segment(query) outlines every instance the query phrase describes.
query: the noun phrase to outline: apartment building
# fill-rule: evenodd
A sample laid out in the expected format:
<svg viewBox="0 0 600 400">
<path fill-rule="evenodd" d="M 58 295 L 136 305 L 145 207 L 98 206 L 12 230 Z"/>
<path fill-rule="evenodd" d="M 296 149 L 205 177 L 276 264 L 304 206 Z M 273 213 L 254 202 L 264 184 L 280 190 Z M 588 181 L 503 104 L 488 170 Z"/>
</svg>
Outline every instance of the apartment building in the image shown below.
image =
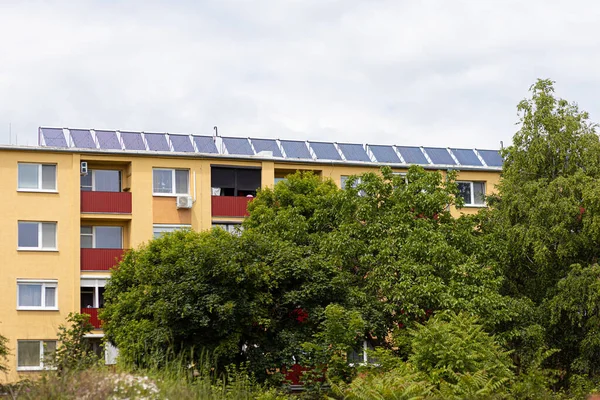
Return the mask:
<svg viewBox="0 0 600 400">
<path fill-rule="evenodd" d="M 124 252 L 166 232 L 182 228 L 205 230 L 215 226 L 234 231 L 246 214 L 246 207 L 260 187 L 268 187 L 297 171 L 310 171 L 343 187 L 348 176 L 378 170 L 381 165 L 389 165 L 396 173 L 405 173 L 412 163 L 433 170 L 457 170 L 461 193 L 467 206 L 454 214 L 475 212 L 485 205 L 482 194 L 491 194 L 499 178 L 503 161 L 496 150 L 419 147 L 189 135 L 43 127 L 39 129 L 39 146 L 0 146 L 0 175 L 5 183 L 0 198 L 3 228 L 0 232 L 0 334 L 8 338 L 11 355 L 8 361 L 9 375 L 0 377 L 0 381 L 15 381 L 44 368 L 44 353 L 56 348 L 57 329 L 71 311 L 89 314 L 95 328 L 90 337 L 99 344 L 103 333 L 97 310 L 102 307 L 104 287 L 110 276 L 110 271 Z M 114 349 L 108 348 L 106 358 L 107 363 L 114 362 Z"/>
</svg>

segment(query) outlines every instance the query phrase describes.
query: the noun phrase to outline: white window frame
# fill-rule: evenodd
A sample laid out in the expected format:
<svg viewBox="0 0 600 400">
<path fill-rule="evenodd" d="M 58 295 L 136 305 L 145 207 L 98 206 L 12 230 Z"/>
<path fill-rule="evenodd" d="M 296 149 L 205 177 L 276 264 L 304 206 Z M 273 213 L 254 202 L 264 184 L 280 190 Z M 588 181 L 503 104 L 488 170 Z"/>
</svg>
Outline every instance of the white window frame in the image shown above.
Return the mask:
<svg viewBox="0 0 600 400">
<path fill-rule="evenodd" d="M 159 232 L 162 234 L 163 233 L 169 233 L 173 232 L 177 230 L 190 229 L 191 231 L 192 227 L 191 225 L 181 224 L 154 224 L 153 227 L 153 234 L 152 238 L 154 239 L 156 238 L 160 238 L 160 236 L 156 237 L 155 235 L 157 229 L 165 229 Z"/>
<path fill-rule="evenodd" d="M 17 224 L 17 250 L 20 251 L 58 251 L 58 226 L 57 222 L 53 221 L 37 221 L 19 220 Z M 36 223 L 38 226 L 38 247 L 22 247 L 18 245 L 19 223 Z M 55 224 L 55 247 L 51 248 L 47 247 L 42 247 L 43 240 L 42 233 L 43 231 L 42 224 Z"/>
<path fill-rule="evenodd" d="M 58 280 L 45 280 L 23 279 L 17 279 L 17 297 L 16 302 L 17 306 L 17 310 L 39 310 L 58 311 Z M 41 306 L 23 306 L 19 305 L 20 293 L 21 285 L 41 285 Z M 55 306 L 51 307 L 45 306 L 46 294 L 46 288 L 51 287 L 55 288 L 54 301 Z"/>
<path fill-rule="evenodd" d="M 152 186 L 153 196 L 172 197 L 190 195 L 190 169 L 170 168 L 163 168 L 157 167 L 152 169 Z M 171 171 L 172 183 L 171 192 L 167 193 L 158 193 L 154 191 L 154 171 Z M 176 171 L 185 171 L 187 174 L 187 193 L 176 193 Z"/>
<path fill-rule="evenodd" d="M 397 176 L 401 177 L 404 181 L 404 184 L 407 185 L 409 184 L 408 179 L 407 172 L 392 172 L 392 176 Z"/>
<path fill-rule="evenodd" d="M 213 222 L 211 227 L 213 228 L 217 227 L 222 229 L 234 235 L 238 235 L 239 236 L 243 230 L 243 227 L 241 223 L 225 222 Z"/>
<path fill-rule="evenodd" d="M 340 186 L 342 190 L 346 190 L 346 183 L 351 176 L 356 176 L 354 175 L 341 175 L 340 178 Z M 357 176 L 355 181 L 354 184 L 353 188 L 355 188 L 362 183 L 362 178 L 359 176 Z M 364 190 L 360 190 L 357 194 L 361 197 L 367 196 Z"/>
<path fill-rule="evenodd" d="M 363 340 L 362 343 L 362 347 L 360 355 L 362 356 L 362 361 L 356 364 L 352 362 L 347 363 L 351 367 L 353 367 L 357 365 L 360 366 L 364 366 L 368 365 L 379 366 L 379 364 L 378 363 L 374 363 L 369 361 L 368 351 L 372 350 L 373 348 L 374 347 L 370 346 L 367 340 Z M 356 351 L 358 349 L 356 349 L 352 351 Z"/>
<path fill-rule="evenodd" d="M 18 162 L 17 173 L 17 192 L 35 192 L 54 193 L 58 193 L 58 173 L 57 164 L 49 163 L 20 162 Z M 37 165 L 38 169 L 38 188 L 21 188 L 19 180 L 19 166 L 24 164 L 31 165 Z M 42 189 L 42 183 L 43 179 L 42 174 L 43 166 L 54 166 L 55 172 L 54 189 Z"/>
<path fill-rule="evenodd" d="M 96 236 L 97 238 L 96 229 L 98 227 L 116 227 L 121 228 L 121 237 L 120 239 L 121 245 L 120 249 L 123 249 L 123 227 L 118 225 L 83 225 L 79 227 L 92 227 L 92 232 L 91 234 L 85 233 L 81 233 L 80 231 L 80 246 L 81 244 L 81 236 L 91 236 L 92 238 L 92 247 L 90 248 L 96 249 Z M 116 249 L 118 248 L 113 248 Z"/>
<path fill-rule="evenodd" d="M 44 344 L 48 342 L 56 342 L 56 348 L 58 348 L 58 341 L 50 339 L 46 340 L 19 339 L 17 342 L 17 349 L 16 353 L 17 362 L 17 366 L 16 371 L 38 371 L 46 369 L 50 369 L 51 368 L 44 365 Z M 19 366 L 18 353 L 18 347 L 20 342 L 39 342 L 40 352 L 40 366 Z"/>
<path fill-rule="evenodd" d="M 483 208 L 487 207 L 487 205 L 484 198 L 483 203 L 477 205 L 475 202 L 474 183 L 483 183 L 484 188 L 483 193 L 484 197 L 486 194 L 487 182 L 485 181 L 456 181 L 457 184 L 468 184 L 470 185 L 470 189 L 471 195 L 470 203 L 465 202 L 464 206 L 467 207 Z"/>
</svg>

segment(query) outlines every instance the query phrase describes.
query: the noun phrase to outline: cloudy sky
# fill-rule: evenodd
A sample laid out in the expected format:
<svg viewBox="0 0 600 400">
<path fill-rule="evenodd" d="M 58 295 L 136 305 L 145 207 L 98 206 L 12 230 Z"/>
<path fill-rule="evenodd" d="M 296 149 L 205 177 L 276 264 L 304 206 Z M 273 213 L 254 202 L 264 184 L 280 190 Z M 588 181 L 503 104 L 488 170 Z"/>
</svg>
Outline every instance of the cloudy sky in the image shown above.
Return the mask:
<svg viewBox="0 0 600 400">
<path fill-rule="evenodd" d="M 8 143 L 11 123 L 13 140 L 18 133 L 19 144 L 36 144 L 38 126 L 48 126 L 208 134 L 216 124 L 221 135 L 307 139 L 368 143 L 498 148 L 501 140 L 508 144 L 515 130 L 516 105 L 537 78 L 555 79 L 558 96 L 578 102 L 596 121 L 600 120 L 600 2 L 541 0 L 447 0 L 427 1 L 381 0 L 312 0 L 84 1 L 0 1 L 0 143 Z"/>
</svg>

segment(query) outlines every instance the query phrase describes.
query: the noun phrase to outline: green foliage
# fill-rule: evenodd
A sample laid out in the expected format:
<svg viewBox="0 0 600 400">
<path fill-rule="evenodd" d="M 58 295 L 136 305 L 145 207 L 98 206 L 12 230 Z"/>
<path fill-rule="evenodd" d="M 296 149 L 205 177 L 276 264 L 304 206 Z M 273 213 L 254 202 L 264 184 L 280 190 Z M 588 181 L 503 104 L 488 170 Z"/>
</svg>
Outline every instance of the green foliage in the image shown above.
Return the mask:
<svg viewBox="0 0 600 400">
<path fill-rule="evenodd" d="M 67 320 L 67 324 L 61 324 L 58 329 L 58 340 L 61 344 L 52 355 L 49 364 L 55 367 L 61 373 L 66 371 L 87 369 L 98 362 L 98 357 L 91 348 L 85 337 L 93 328 L 89 320 L 89 314 L 69 313 Z"/>
<path fill-rule="evenodd" d="M 409 358 L 410 362 L 420 371 L 428 375 L 430 381 L 437 385 L 443 384 L 465 386 L 470 389 L 474 387 L 497 387 L 496 382 L 501 386 L 514 378 L 514 374 L 511 370 L 512 364 L 509 353 L 501 349 L 492 336 L 485 332 L 482 326 L 477 323 L 477 319 L 464 313 L 457 314 L 444 312 L 432 317 L 426 325 L 418 325 L 411 333 L 413 337 L 412 344 L 413 351 Z M 487 383 L 482 386 L 474 385 L 482 382 L 485 377 Z"/>
<path fill-rule="evenodd" d="M 578 105 L 555 97 L 553 82 L 540 79 L 531 89 L 531 97 L 519 103 L 520 128 L 514 137 L 512 145 L 504 149 L 505 162 L 497 196 L 489 201 L 493 208 L 480 213 L 480 231 L 485 240 L 489 262 L 498 264 L 505 278 L 501 292 L 530 303 L 529 319 L 515 326 L 504 338 L 516 351 L 514 356 L 520 368 L 527 368 L 528 363 L 533 362 L 537 350 L 543 347 L 560 349 L 546 362 L 563 371 L 561 383 L 566 386 L 571 373 L 597 374 L 600 366 L 598 332 L 597 300 L 594 276 L 597 272 L 597 244 L 600 237 L 600 141 L 587 113 L 579 110 Z"/>
<path fill-rule="evenodd" d="M 0 336 L 0 372 L 6 372 L 8 369 L 6 365 L 6 359 L 9 354 L 8 343 L 8 339 L 1 335 Z"/>
</svg>

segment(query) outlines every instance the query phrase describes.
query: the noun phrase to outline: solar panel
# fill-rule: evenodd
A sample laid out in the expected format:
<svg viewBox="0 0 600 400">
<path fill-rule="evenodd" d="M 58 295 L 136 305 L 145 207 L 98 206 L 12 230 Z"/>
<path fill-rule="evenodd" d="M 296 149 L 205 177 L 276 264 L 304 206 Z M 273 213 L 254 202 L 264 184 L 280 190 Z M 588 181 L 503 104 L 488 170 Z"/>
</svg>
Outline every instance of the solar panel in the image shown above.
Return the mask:
<svg viewBox="0 0 600 400">
<path fill-rule="evenodd" d="M 280 140 L 281 145 L 285 152 L 287 158 L 313 159 L 307 147 L 305 142 L 301 141 L 285 140 Z"/>
<path fill-rule="evenodd" d="M 149 150 L 154 151 L 170 151 L 170 148 L 166 139 L 166 135 L 158 133 L 144 133 Z"/>
<path fill-rule="evenodd" d="M 398 150 L 407 164 L 430 164 L 426 158 L 419 147 L 403 146 L 395 146 Z"/>
<path fill-rule="evenodd" d="M 368 145 L 369 148 L 378 162 L 393 163 L 401 163 L 401 161 L 391 146 L 379 145 Z"/>
<path fill-rule="evenodd" d="M 40 128 L 46 146 L 53 147 L 68 147 L 65 137 L 61 128 Z"/>
<path fill-rule="evenodd" d="M 254 153 L 247 138 L 243 138 L 223 137 L 222 139 L 226 147 L 228 154 L 247 155 L 254 155 Z"/>
<path fill-rule="evenodd" d="M 198 152 L 202 153 L 217 154 L 219 153 L 214 142 L 213 137 L 209 136 L 193 136 L 193 140 L 196 145 Z"/>
<path fill-rule="evenodd" d="M 95 133 L 101 150 L 102 149 L 118 149 L 118 150 L 122 149 L 119 141 L 117 137 L 116 132 L 112 131 L 108 131 L 96 130 Z"/>
<path fill-rule="evenodd" d="M 503 163 L 503 160 L 498 150 L 477 150 L 480 155 L 488 166 L 495 167 L 502 167 Z"/>
<path fill-rule="evenodd" d="M 146 150 L 146 147 L 143 141 L 141 134 L 138 132 L 121 132 L 121 137 L 125 146 L 125 150 Z"/>
<path fill-rule="evenodd" d="M 276 141 L 272 139 L 251 139 L 252 145 L 253 143 L 254 148 L 257 153 L 263 151 L 269 151 L 273 152 L 273 157 L 282 157 L 281 151 L 277 145 Z"/>
<path fill-rule="evenodd" d="M 321 142 L 309 142 L 310 147 L 312 148 L 317 158 L 318 159 L 337 160 L 341 160 L 341 157 L 338 152 L 333 143 Z"/>
<path fill-rule="evenodd" d="M 483 165 L 475 153 L 472 149 L 450 149 L 461 165 L 470 166 L 483 166 Z"/>
<path fill-rule="evenodd" d="M 433 164 L 456 165 L 456 163 L 446 148 L 439 148 L 425 147 L 424 149 L 427 153 Z"/>
<path fill-rule="evenodd" d="M 174 151 L 179 152 L 194 152 L 193 146 L 188 135 L 169 135 Z"/>
<path fill-rule="evenodd" d="M 346 160 L 353 161 L 360 161 L 369 162 L 371 161 L 366 152 L 361 144 L 338 144 L 339 149 L 342 151 Z"/>
<path fill-rule="evenodd" d="M 96 148 L 96 145 L 89 130 L 70 129 L 70 135 L 76 148 Z"/>
</svg>

